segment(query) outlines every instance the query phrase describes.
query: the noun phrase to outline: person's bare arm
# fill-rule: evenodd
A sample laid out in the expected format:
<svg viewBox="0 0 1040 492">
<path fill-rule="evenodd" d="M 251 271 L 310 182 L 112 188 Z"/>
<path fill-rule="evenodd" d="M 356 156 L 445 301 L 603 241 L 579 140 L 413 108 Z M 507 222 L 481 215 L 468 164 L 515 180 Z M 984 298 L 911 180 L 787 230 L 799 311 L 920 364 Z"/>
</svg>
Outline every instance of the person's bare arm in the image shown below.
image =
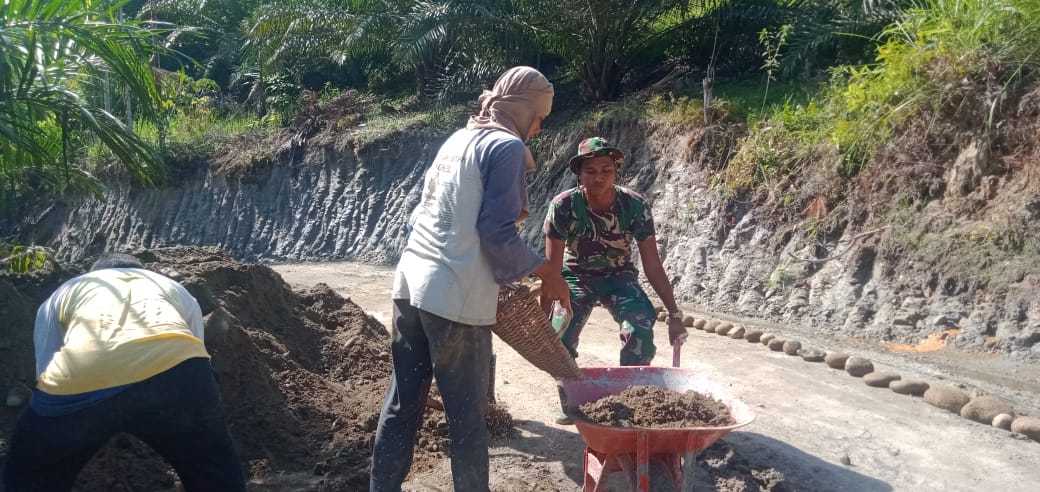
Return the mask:
<svg viewBox="0 0 1040 492">
<path fill-rule="evenodd" d="M 668 279 L 660 258 L 655 237 L 651 236 L 647 239 L 637 242 L 644 272 L 650 284 L 663 303 L 669 314 L 680 312 L 675 300 L 673 289 Z M 674 344 L 676 338 L 687 334 L 687 330 L 683 325 L 682 319 L 668 317 L 667 321 L 669 329 L 669 342 Z"/>
</svg>

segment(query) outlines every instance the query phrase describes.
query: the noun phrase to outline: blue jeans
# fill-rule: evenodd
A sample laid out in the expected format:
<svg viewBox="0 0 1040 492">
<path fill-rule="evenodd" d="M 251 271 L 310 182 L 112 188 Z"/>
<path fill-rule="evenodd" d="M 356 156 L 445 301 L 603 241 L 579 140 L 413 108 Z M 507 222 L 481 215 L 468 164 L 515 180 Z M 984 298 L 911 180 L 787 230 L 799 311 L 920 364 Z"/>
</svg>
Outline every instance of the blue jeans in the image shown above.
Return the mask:
<svg viewBox="0 0 1040 492">
<path fill-rule="evenodd" d="M 431 383 L 435 376 L 443 400 L 450 440 L 450 455 L 454 490 L 462 492 L 488 491 L 488 458 L 489 434 L 485 423 L 492 344 L 490 327 L 465 325 L 448 320 L 411 306 L 408 300 L 394 300 L 393 335 L 391 350 L 394 368 L 379 419 L 374 443 L 370 489 L 374 492 L 390 491 L 398 492 L 411 467 L 415 442 L 425 408 Z"/>
<path fill-rule="evenodd" d="M 3 480 L 6 492 L 45 492 L 70 490 L 80 470 L 111 437 L 119 433 L 131 434 L 150 446 L 174 467 L 186 491 L 245 491 L 244 476 L 226 424 L 219 393 L 208 358 L 193 358 L 157 375 L 130 386 L 109 398 L 89 407 L 59 417 L 43 417 L 29 408 L 21 415 L 12 433 Z"/>
</svg>

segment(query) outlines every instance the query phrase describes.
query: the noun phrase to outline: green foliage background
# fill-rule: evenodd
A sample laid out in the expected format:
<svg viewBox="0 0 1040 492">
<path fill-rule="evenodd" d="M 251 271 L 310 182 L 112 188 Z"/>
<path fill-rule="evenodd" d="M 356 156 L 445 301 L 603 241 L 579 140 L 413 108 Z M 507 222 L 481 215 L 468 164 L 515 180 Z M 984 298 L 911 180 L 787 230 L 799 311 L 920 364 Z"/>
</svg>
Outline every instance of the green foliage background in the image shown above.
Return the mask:
<svg viewBox="0 0 1040 492">
<path fill-rule="evenodd" d="M 373 129 L 394 127 L 409 122 L 444 127 L 506 68 L 519 64 L 532 65 L 547 74 L 558 88 L 557 107 L 596 112 L 620 108 L 677 125 L 747 124 L 746 139 L 714 180 L 718 191 L 731 195 L 765 188 L 782 204 L 785 183 L 800 173 L 819 172 L 847 181 L 859 176 L 890 136 L 920 118 L 964 117 L 984 132 L 995 124 L 1002 98 L 1035 79 L 1040 38 L 1040 2 L 1031 0 L 494 0 L 9 0 L 0 7 L 0 214 L 14 215 L 21 206 L 86 191 L 104 199 L 96 174 L 119 166 L 144 183 L 175 177 L 179 163 L 198 159 L 245 134 L 256 141 L 289 125 L 304 125 L 297 132 L 314 131 L 314 111 L 350 108 Z M 968 100 L 982 101 L 984 117 L 964 106 Z M 983 86 L 986 94 L 966 94 Z"/>
</svg>

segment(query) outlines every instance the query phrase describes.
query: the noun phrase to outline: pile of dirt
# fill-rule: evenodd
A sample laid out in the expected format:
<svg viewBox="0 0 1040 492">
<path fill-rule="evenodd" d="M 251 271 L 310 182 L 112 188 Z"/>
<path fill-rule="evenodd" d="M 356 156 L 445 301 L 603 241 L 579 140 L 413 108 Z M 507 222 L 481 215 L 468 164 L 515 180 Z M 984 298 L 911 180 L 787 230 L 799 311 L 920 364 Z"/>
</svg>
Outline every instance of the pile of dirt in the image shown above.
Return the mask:
<svg viewBox="0 0 1040 492">
<path fill-rule="evenodd" d="M 240 263 L 215 248 L 180 247 L 151 250 L 138 255 L 148 268 L 178 279 L 198 300 L 205 314 L 206 342 L 221 391 L 232 435 L 250 482 L 270 490 L 326 489 L 331 490 L 359 490 L 367 488 L 371 445 L 391 367 L 388 330 L 351 301 L 343 298 L 323 284 L 295 293 L 274 270 L 260 264 Z M 122 437 L 113 440 L 82 472 L 77 483 L 77 490 L 169 490 L 176 486 L 176 476 L 156 453 L 132 438 Z M 14 306 L 0 300 L 3 312 L 18 308 L 19 330 L 29 335 L 10 340 L 11 352 L 29 356 L 2 360 L 5 387 L 13 377 L 28 385 L 32 379 L 32 311 L 58 283 L 34 299 L 23 299 Z M 448 442 L 443 412 L 430 408 L 416 450 L 416 467 L 420 469 L 442 459 Z M 495 436 L 512 434 L 512 420 L 504 409 L 494 408 L 488 418 Z M 2 430 L 13 425 L 13 412 L 3 413 Z M 301 477 L 285 485 L 285 476 Z"/>
<path fill-rule="evenodd" d="M 581 412 L 590 419 L 604 425 L 627 427 L 658 428 L 706 427 L 718 427 L 730 425 L 735 423 L 727 407 L 722 403 L 706 395 L 690 391 L 682 393 L 653 386 L 629 386 L 623 391 L 580 406 Z"/>
</svg>

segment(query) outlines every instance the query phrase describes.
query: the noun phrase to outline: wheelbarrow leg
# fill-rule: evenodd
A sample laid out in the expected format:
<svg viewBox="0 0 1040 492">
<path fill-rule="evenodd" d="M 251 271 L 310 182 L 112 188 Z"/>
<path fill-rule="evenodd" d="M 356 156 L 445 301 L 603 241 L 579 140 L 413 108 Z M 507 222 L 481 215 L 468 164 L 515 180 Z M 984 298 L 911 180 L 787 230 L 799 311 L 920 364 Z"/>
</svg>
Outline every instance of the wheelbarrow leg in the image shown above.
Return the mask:
<svg viewBox="0 0 1040 492">
<path fill-rule="evenodd" d="M 695 451 L 686 452 L 683 458 L 682 471 L 680 479 L 681 488 L 679 488 L 680 492 L 693 492 L 697 465 L 697 457 L 698 453 Z"/>
<path fill-rule="evenodd" d="M 598 453 L 591 449 L 586 447 L 585 454 L 583 492 L 602 492 L 609 476 L 610 468 L 615 464 L 611 462 L 613 458 L 609 455 Z"/>
<path fill-rule="evenodd" d="M 637 432 L 636 466 L 637 472 L 638 490 L 642 492 L 650 492 L 649 461 L 649 435 L 644 429 Z"/>
</svg>

